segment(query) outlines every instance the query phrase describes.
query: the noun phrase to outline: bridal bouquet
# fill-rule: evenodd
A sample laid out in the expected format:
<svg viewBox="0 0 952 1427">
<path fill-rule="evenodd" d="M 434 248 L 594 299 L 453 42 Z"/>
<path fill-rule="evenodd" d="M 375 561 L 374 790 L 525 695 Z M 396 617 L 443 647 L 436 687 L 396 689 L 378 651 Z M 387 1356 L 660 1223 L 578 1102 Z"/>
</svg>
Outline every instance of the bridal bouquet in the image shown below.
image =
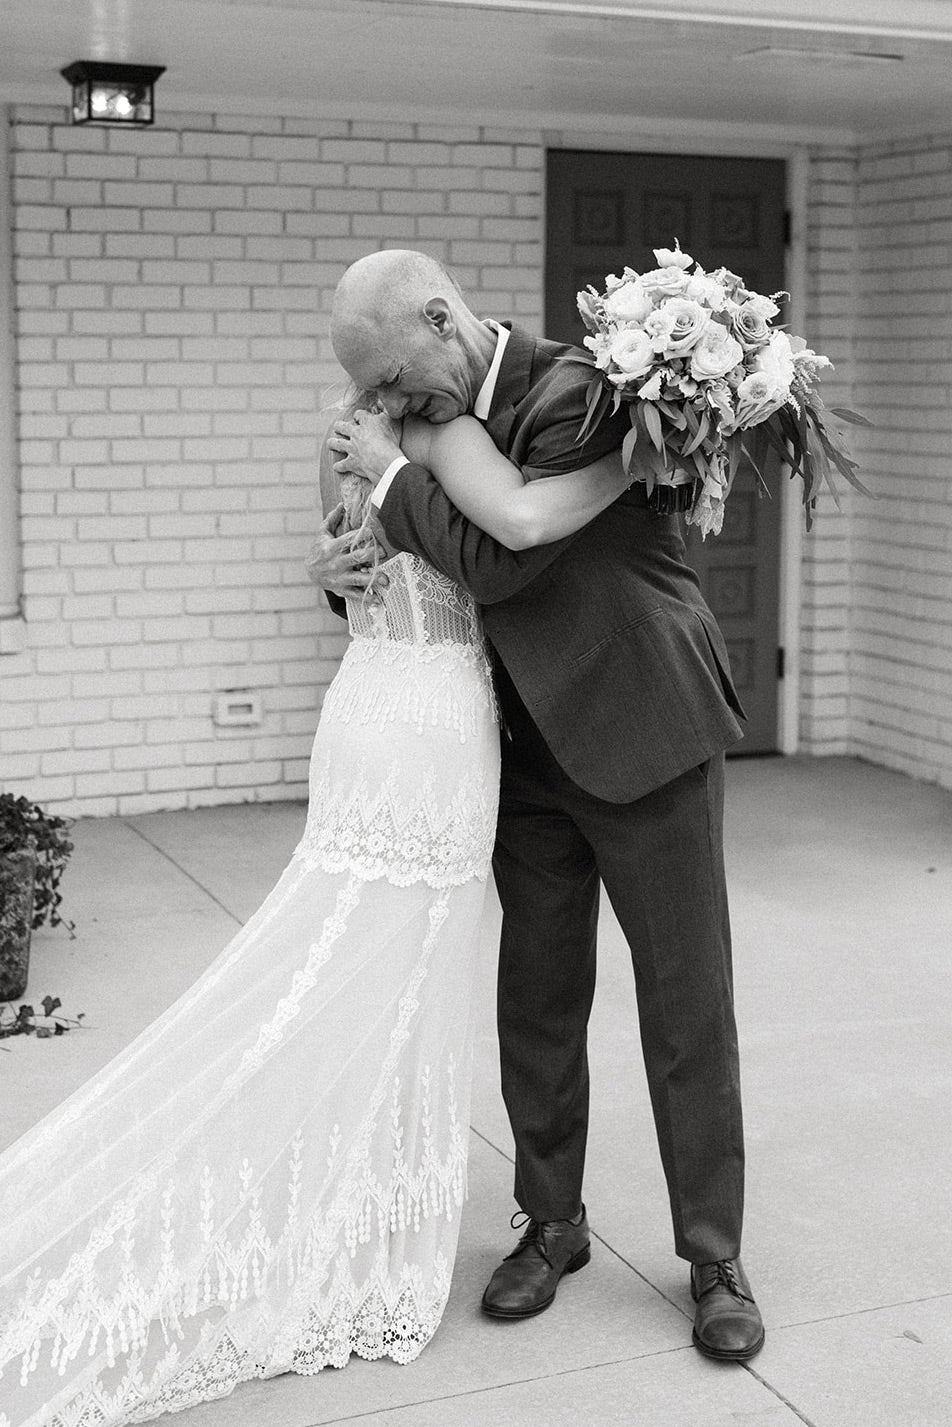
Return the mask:
<svg viewBox="0 0 952 1427">
<path fill-rule="evenodd" d="M 596 370 L 587 390 L 587 412 L 579 436 L 624 402 L 629 406 L 631 425 L 622 449 L 626 470 L 633 473 L 634 448 L 641 442 L 642 458 L 636 479 L 644 479 L 658 510 L 687 510 L 686 523 L 698 526 L 702 536 L 721 531 L 724 508 L 742 453 L 748 455 L 763 484 L 763 460 L 771 447 L 803 480 L 806 523 L 809 530 L 818 491 L 824 479 L 837 499 L 832 466 L 855 488 L 865 491 L 839 432 L 830 425 L 830 417 L 869 425 L 864 418 L 842 408 L 826 408 L 815 390 L 822 370 L 833 363 L 771 323 L 779 315 L 778 293 L 768 297 L 747 289 L 742 279 L 722 266 L 708 274 L 676 242 L 675 249 L 654 249 L 658 269 L 640 274 L 627 267 L 621 277 L 608 275 L 603 294 L 590 287 L 578 294 L 578 308 L 590 335 L 583 340 L 592 353 Z"/>
</svg>

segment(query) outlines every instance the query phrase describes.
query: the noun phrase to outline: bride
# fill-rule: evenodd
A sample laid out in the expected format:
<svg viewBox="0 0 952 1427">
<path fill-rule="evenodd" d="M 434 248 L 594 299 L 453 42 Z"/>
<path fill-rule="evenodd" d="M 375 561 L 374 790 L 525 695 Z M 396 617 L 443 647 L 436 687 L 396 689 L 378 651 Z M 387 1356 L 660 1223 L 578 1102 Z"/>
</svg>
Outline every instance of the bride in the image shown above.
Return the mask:
<svg viewBox="0 0 952 1427">
<path fill-rule="evenodd" d="M 351 1354 L 406 1363 L 418 1355 L 438 1326 L 448 1296 L 465 1186 L 471 1062 L 470 1004 L 479 918 L 486 888 L 496 819 L 499 747 L 489 668 L 473 599 L 417 556 L 392 552 L 375 568 L 375 589 L 347 603 L 352 641 L 325 699 L 312 753 L 307 824 L 289 865 L 261 907 L 188 992 L 89 1082 L 0 1157 L 0 1427 L 118 1427 L 225 1395 L 243 1380 L 345 1366 Z M 473 418 L 463 417 L 441 427 L 410 420 L 401 434 L 405 451 L 426 463 L 462 512 L 512 549 L 550 541 L 580 529 L 628 485 L 617 456 L 575 474 L 525 483 Z M 347 476 L 339 493 L 326 445 L 321 465 L 325 508 L 341 494 L 352 539 L 376 562 L 368 527 L 369 483 Z"/>
</svg>

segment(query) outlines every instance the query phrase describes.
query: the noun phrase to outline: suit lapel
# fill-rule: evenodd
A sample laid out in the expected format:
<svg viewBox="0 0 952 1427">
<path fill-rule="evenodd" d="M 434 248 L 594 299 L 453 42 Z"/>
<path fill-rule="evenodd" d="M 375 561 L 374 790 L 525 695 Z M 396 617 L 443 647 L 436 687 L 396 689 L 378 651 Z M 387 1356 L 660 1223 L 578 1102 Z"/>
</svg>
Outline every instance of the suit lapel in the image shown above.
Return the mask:
<svg viewBox="0 0 952 1427">
<path fill-rule="evenodd" d="M 517 328 L 510 328 L 511 334 L 503 354 L 492 402 L 485 426 L 497 446 L 507 453 L 510 447 L 509 437 L 516 418 L 516 406 L 527 396 L 532 384 L 532 367 L 536 345 L 534 338 Z"/>
</svg>

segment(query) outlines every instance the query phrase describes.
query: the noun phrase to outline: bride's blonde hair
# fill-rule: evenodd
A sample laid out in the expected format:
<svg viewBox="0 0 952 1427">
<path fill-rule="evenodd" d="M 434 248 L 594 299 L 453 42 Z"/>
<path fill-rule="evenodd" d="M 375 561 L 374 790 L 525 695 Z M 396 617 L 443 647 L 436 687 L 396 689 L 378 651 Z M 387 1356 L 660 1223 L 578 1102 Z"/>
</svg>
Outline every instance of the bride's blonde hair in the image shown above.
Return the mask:
<svg viewBox="0 0 952 1427">
<path fill-rule="evenodd" d="M 341 530 L 360 532 L 366 530 L 372 509 L 370 498 L 374 486 L 369 480 L 354 473 L 336 473 L 344 515 Z M 373 392 L 351 389 L 333 409 L 332 420 L 352 420 L 357 411 L 372 411 L 376 409 L 376 399 Z"/>
</svg>

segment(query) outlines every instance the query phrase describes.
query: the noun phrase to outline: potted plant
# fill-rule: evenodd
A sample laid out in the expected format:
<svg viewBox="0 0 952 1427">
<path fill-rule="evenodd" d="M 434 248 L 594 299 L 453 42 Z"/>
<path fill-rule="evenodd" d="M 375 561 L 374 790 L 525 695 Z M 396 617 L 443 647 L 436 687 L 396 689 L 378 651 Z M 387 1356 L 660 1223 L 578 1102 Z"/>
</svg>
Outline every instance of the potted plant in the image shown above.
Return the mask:
<svg viewBox="0 0 952 1427">
<path fill-rule="evenodd" d="M 48 813 L 24 797 L 0 792 L 0 1002 L 21 996 L 27 984 L 31 930 L 48 922 L 51 926 L 66 925 L 72 934 L 73 924 L 60 917 L 61 896 L 58 883 L 74 845 L 68 840 L 69 820 Z"/>
</svg>

